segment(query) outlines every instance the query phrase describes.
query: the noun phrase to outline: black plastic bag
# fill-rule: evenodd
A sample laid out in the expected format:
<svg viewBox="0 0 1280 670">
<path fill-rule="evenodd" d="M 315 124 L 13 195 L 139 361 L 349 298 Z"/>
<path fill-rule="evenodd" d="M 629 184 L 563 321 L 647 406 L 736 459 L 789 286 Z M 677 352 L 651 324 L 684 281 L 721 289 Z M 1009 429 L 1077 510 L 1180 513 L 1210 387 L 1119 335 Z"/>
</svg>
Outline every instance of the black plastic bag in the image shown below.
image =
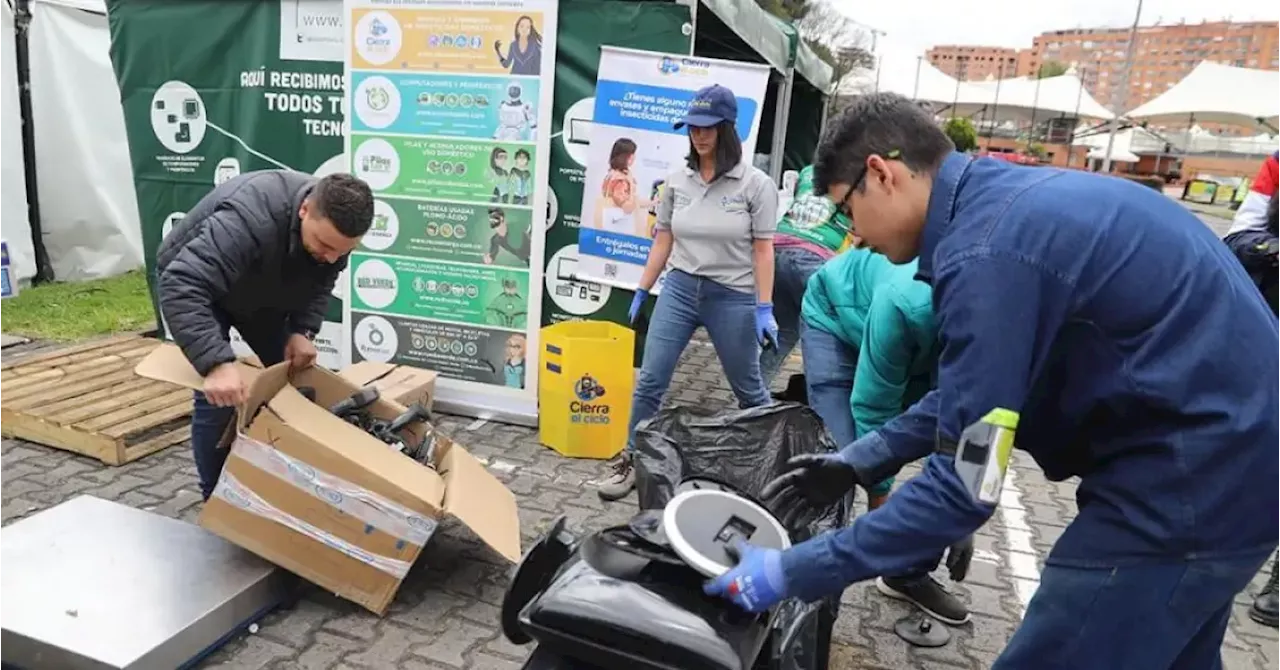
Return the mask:
<svg viewBox="0 0 1280 670">
<path fill-rule="evenodd" d="M 641 510 L 661 510 L 674 495 L 680 484 L 691 477 L 718 481 L 759 502 L 759 493 L 768 482 L 783 473 L 787 460 L 797 454 L 834 452 L 838 449 L 816 413 L 802 404 L 780 403 L 766 406 L 718 413 L 698 408 L 680 407 L 664 409 L 636 427 L 634 439 L 637 496 Z M 774 670 L 821 670 L 826 668 L 832 629 L 838 611 L 839 593 L 810 604 L 792 600 L 782 603 L 775 617 L 772 652 L 761 655 L 756 667 Z M 815 535 L 847 524 L 851 500 L 846 500 L 824 511 L 809 525 L 787 529 L 795 543 Z"/>
</svg>

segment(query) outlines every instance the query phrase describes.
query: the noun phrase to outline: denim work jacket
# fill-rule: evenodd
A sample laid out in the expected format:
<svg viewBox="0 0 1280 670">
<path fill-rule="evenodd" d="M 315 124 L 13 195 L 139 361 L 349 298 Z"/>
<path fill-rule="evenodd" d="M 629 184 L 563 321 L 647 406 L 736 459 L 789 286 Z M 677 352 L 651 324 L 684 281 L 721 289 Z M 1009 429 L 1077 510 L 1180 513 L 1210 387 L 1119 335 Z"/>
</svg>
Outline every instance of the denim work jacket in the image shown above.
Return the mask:
<svg viewBox="0 0 1280 670">
<path fill-rule="evenodd" d="M 1078 477 L 1077 515 L 1047 558 L 1050 564 L 1098 567 L 1250 554 L 1274 549 L 1277 539 L 1280 339 L 1276 318 L 1230 251 L 1203 223 L 1171 198 L 1125 180 L 1078 171 L 1028 167 L 952 154 L 935 177 L 919 258 L 919 278 L 931 284 L 942 344 L 937 387 L 904 414 L 844 449 L 863 482 L 874 482 L 927 455 L 921 475 L 909 480 L 881 507 L 844 528 L 796 546 L 782 556 L 790 594 L 811 600 L 859 580 L 931 566 L 944 548 L 981 528 L 996 508 L 974 501 L 955 473 L 952 456 L 933 453 L 940 438 L 951 442 L 994 407 L 1020 413 L 1015 446 L 1032 457 L 1052 481 Z"/>
</svg>

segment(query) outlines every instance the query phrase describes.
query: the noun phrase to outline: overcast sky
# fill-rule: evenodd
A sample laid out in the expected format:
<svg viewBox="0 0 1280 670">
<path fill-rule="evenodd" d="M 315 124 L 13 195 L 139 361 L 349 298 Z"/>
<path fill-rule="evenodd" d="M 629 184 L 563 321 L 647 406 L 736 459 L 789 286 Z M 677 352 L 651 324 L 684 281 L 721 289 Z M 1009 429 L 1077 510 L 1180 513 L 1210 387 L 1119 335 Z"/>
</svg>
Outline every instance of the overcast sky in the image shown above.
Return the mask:
<svg viewBox="0 0 1280 670">
<path fill-rule="evenodd" d="M 1037 2 L 1033 0 L 982 0 L 978 2 L 951 0 L 830 0 L 849 16 L 886 34 L 881 39 L 919 54 L 935 44 L 962 44 L 1003 46 L 1019 48 L 1029 47 L 1033 37 L 1044 31 L 1082 27 L 1118 27 L 1131 25 L 1137 6 L 1136 0 L 1073 0 L 1054 2 Z M 1280 20 L 1280 3 L 1272 0 L 1144 0 L 1141 25 L 1176 23 L 1181 19 L 1191 22 L 1227 19 L 1237 20 Z"/>
</svg>

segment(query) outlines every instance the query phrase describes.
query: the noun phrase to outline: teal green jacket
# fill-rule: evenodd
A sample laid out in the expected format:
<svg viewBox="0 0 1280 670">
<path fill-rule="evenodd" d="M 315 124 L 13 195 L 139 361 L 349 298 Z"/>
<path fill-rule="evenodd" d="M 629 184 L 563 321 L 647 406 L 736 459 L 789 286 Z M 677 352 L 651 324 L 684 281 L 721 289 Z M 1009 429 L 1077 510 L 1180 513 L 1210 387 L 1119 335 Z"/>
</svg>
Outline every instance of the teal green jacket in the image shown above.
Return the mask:
<svg viewBox="0 0 1280 670">
<path fill-rule="evenodd" d="M 928 285 L 915 279 L 916 262 L 896 266 L 881 255 L 864 249 L 851 249 L 824 264 L 809 280 L 802 305 L 802 314 L 807 326 L 828 332 L 859 353 L 850 401 L 858 437 L 870 433 L 897 416 L 922 397 L 935 383 L 940 348 L 932 304 L 932 291 Z"/>
</svg>

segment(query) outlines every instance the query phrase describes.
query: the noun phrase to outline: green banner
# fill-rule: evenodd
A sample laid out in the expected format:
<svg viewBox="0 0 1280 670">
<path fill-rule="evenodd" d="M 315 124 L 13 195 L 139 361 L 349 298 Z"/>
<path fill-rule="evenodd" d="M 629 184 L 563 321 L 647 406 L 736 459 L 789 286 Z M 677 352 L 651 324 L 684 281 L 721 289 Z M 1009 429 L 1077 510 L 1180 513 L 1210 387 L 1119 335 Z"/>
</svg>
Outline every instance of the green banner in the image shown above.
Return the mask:
<svg viewBox="0 0 1280 670">
<path fill-rule="evenodd" d="M 584 0 L 560 0 L 560 33 L 557 51 L 550 160 L 548 229 L 545 244 L 546 266 L 542 316 L 543 326 L 571 319 L 602 320 L 625 324 L 633 293 L 590 282 L 573 280 L 577 264 L 581 205 L 587 158 L 586 134 L 591 120 L 600 47 L 606 45 L 671 53 L 689 53 L 690 39 L 683 30 L 690 19 L 689 7 L 673 3 Z M 636 365 L 640 361 L 643 338 L 637 337 Z"/>
<path fill-rule="evenodd" d="M 283 168 L 319 175 L 345 170 L 342 133 L 343 89 L 341 2 L 283 3 L 278 1 L 172 0 L 107 0 L 111 41 L 110 54 L 120 90 L 131 157 L 149 281 L 154 298 L 154 260 L 159 243 L 175 222 L 216 184 L 242 172 Z M 317 342 L 322 364 L 338 368 L 342 305 L 336 296 Z"/>
<path fill-rule="evenodd" d="M 119 83 L 133 165 L 147 268 L 153 278 L 155 252 L 164 233 L 219 180 L 244 171 L 283 167 L 319 175 L 349 169 L 342 157 L 343 7 L 339 0 L 304 3 L 244 0 L 107 0 L 113 65 Z M 578 222 L 586 160 L 585 141 L 601 44 L 677 53 L 689 51 L 688 8 L 679 4 L 614 0 L 561 0 L 552 109 L 544 287 L 529 287 L 542 292 L 542 325 L 579 318 L 624 322 L 632 293 L 570 279 L 577 261 Z M 514 122 L 503 122 L 496 110 L 501 91 L 483 93 L 496 107 L 492 117 L 472 112 L 468 124 L 492 123 L 498 140 L 432 139 L 436 173 L 423 148 L 397 153 L 395 189 L 411 189 L 436 180 L 452 186 L 454 196 L 432 196 L 471 204 L 380 199 L 374 229 L 363 244 L 366 251 L 434 260 L 527 269 L 530 211 L 518 204 L 521 181 L 511 179 L 515 151 L 530 135 L 525 107 L 512 107 Z M 393 329 L 412 342 L 467 342 L 459 356 L 441 348 L 401 350 L 401 361 L 432 367 L 453 366 L 450 377 L 515 380 L 501 370 L 509 335 L 500 330 L 405 322 Z M 327 365 L 338 366 L 343 303 L 335 296 L 318 342 Z M 417 103 L 423 109 L 388 123 L 390 132 L 415 119 L 426 129 L 433 123 L 436 98 L 422 99 L 421 93 L 396 97 L 401 109 Z M 386 116 L 384 92 L 392 87 L 369 85 L 364 90 L 372 121 Z M 508 148 L 506 191 L 490 172 L 493 147 Z M 463 164 L 463 176 L 478 168 L 489 180 L 484 186 L 457 184 L 457 164 Z M 540 96 L 536 86 L 525 86 L 523 103 L 535 109 Z M 471 349 L 495 362 L 464 362 Z M 499 210 L 506 223 L 494 225 L 490 209 Z M 360 126 L 355 133 L 377 133 L 377 128 Z M 414 85 L 386 75 L 408 91 Z M 465 336 L 442 331 L 469 330 Z M 530 171 L 541 157 L 531 156 Z M 460 134 L 475 135 L 469 125 Z"/>
<path fill-rule="evenodd" d="M 352 140 L 355 171 L 383 196 L 400 197 L 416 197 L 529 205 L 532 196 L 535 147 L 529 145 L 505 144 L 492 142 L 395 137 L 354 136 Z"/>
<path fill-rule="evenodd" d="M 352 256 L 351 268 L 353 289 L 352 308 L 358 310 L 377 310 L 435 320 L 442 320 L 474 325 L 487 325 L 523 331 L 527 325 L 527 301 L 529 286 L 527 270 L 441 263 L 429 260 L 383 256 L 372 257 L 357 253 Z"/>
<path fill-rule="evenodd" d="M 362 241 L 362 247 L 369 251 L 437 260 L 518 268 L 528 268 L 532 212 L 527 209 L 505 207 L 500 204 L 481 205 L 441 202 L 380 199 L 375 202 L 374 222 Z"/>
</svg>

